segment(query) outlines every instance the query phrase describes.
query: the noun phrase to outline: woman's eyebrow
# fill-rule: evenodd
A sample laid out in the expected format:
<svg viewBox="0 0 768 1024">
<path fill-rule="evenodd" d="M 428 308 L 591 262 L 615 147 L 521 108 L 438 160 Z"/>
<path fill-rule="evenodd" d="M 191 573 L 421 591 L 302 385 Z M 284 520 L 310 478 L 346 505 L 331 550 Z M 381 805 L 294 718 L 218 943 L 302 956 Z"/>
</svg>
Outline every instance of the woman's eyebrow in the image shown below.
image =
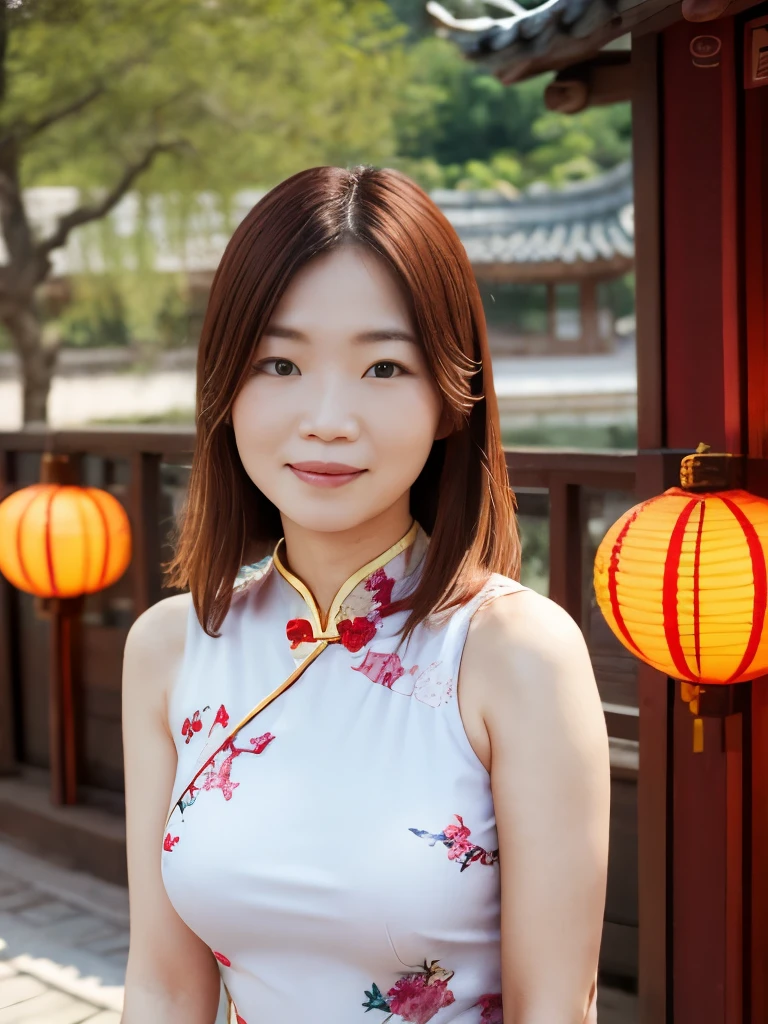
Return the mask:
<svg viewBox="0 0 768 1024">
<path fill-rule="evenodd" d="M 356 335 L 355 340 L 364 341 L 362 342 L 371 341 L 395 340 L 408 342 L 416 344 L 417 339 L 411 332 L 396 328 L 394 329 L 387 329 L 366 331 Z"/>
<path fill-rule="evenodd" d="M 392 340 L 403 341 L 416 344 L 418 339 L 410 332 L 399 328 L 377 329 L 362 332 L 355 335 L 354 340 L 363 342 Z M 309 341 L 308 335 L 294 328 L 273 324 L 264 329 L 263 336 L 276 337 L 299 341 Z"/>
<path fill-rule="evenodd" d="M 304 341 L 308 340 L 306 335 L 299 331 L 294 329 L 273 324 L 269 324 L 263 331 L 263 336 L 279 337 L 293 340 Z"/>
</svg>

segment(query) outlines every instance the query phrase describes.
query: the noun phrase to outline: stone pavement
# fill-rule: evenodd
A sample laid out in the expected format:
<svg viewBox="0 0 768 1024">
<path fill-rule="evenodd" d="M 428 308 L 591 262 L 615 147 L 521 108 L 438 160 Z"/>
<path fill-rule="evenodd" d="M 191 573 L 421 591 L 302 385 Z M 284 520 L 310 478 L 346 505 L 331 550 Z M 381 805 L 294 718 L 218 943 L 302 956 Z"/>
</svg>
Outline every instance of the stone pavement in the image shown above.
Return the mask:
<svg viewBox="0 0 768 1024">
<path fill-rule="evenodd" d="M 0 841 L 0 1024 L 120 1024 L 124 975 L 128 949 L 128 901 L 126 889 L 55 865 Z M 602 986 L 599 993 L 599 1024 L 637 1024 L 637 997 Z M 225 1024 L 222 1004 L 216 1024 Z"/>
<path fill-rule="evenodd" d="M 82 874 L 57 867 L 0 842 L 0 1024 L 119 1024 L 123 998 L 123 981 L 128 949 L 128 906 L 126 890 Z"/>
</svg>

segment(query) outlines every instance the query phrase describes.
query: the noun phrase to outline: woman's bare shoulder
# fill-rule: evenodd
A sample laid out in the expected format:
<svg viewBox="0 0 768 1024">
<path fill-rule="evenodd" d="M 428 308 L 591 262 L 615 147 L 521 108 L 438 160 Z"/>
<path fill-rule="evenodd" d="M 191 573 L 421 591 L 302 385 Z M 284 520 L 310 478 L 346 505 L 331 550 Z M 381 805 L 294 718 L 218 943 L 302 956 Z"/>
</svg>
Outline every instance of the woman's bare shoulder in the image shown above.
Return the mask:
<svg viewBox="0 0 768 1024">
<path fill-rule="evenodd" d="M 553 600 L 529 588 L 517 592 L 499 596 L 479 609 L 473 619 L 468 633 L 464 659 L 470 674 L 477 674 L 483 681 L 483 689 L 498 697 L 497 690 L 515 691 L 520 688 L 528 695 L 532 689 L 540 700 L 547 700 L 556 685 L 582 686 L 586 676 L 592 684 L 590 660 L 584 636 L 579 626 L 569 613 Z M 530 686 L 531 679 L 537 681 L 535 688 Z"/>
<path fill-rule="evenodd" d="M 167 681 L 174 678 L 183 658 L 188 617 L 191 605 L 191 594 L 183 593 L 165 598 L 146 609 L 132 624 L 126 638 L 123 663 L 125 688 L 143 692 L 165 692 Z"/>
<path fill-rule="evenodd" d="M 501 595 L 485 603 L 473 617 L 469 633 L 480 634 L 486 643 L 495 639 L 501 641 L 512 634 L 519 638 L 527 638 L 531 644 L 539 643 L 545 649 L 553 639 L 575 639 L 581 636 L 581 630 L 570 614 L 555 601 L 530 588 L 523 588 L 518 591 Z"/>
</svg>

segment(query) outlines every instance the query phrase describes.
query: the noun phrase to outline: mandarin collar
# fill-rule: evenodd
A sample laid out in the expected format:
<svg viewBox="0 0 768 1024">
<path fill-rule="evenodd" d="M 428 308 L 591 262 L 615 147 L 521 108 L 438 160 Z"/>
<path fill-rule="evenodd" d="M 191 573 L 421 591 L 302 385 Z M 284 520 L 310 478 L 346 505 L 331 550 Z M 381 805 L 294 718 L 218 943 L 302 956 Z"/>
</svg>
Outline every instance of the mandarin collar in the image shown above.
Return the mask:
<svg viewBox="0 0 768 1024">
<path fill-rule="evenodd" d="M 375 636 L 381 625 L 387 607 L 401 596 L 409 578 L 423 557 L 429 539 L 415 519 L 407 533 L 394 544 L 351 575 L 336 592 L 325 620 L 312 592 L 303 581 L 286 568 L 279 556 L 285 545 L 282 537 L 276 546 L 272 558 L 272 566 L 301 600 L 296 602 L 298 614 L 286 622 L 286 635 L 295 659 L 302 660 L 321 641 L 340 644 L 350 651 L 357 652 Z"/>
</svg>

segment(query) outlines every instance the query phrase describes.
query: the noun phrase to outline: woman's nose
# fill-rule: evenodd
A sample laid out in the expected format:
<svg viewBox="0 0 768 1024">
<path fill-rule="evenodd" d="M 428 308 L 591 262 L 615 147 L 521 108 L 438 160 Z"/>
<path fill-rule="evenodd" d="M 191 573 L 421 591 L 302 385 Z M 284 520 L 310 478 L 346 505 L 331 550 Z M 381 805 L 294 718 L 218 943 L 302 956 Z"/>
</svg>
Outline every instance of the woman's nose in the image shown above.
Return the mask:
<svg viewBox="0 0 768 1024">
<path fill-rule="evenodd" d="M 324 441 L 343 440 L 356 440 L 360 434 L 360 418 L 354 407 L 351 383 L 335 379 L 327 379 L 315 385 L 303 408 L 300 423 L 301 436 L 307 438 L 317 438 Z"/>
</svg>

